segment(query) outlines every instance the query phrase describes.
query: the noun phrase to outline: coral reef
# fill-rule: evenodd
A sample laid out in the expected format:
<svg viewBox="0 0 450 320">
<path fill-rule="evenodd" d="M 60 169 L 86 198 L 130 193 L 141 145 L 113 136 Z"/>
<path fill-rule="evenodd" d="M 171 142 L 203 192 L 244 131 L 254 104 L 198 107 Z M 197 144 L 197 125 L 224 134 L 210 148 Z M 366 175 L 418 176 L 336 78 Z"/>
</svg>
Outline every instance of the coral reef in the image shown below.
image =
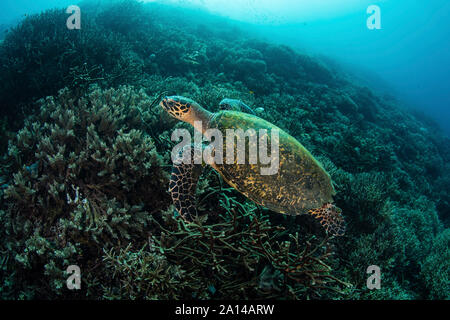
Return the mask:
<svg viewBox="0 0 450 320">
<path fill-rule="evenodd" d="M 152 100 L 143 92 L 127 87 L 103 90 L 93 86 L 86 95 L 74 98 L 74 92 L 64 88 L 57 96 L 40 100 L 40 113 L 27 119 L 25 126 L 10 143 L 7 158 L 10 184 L 3 190 L 7 208 L 1 214 L 5 276 L 2 287 L 5 296 L 29 298 L 72 297 L 65 287 L 65 268 L 75 263 L 88 274 L 82 281 L 86 297 L 157 299 L 228 297 L 243 298 L 271 296 L 319 297 L 346 284 L 331 275 L 331 268 L 326 264 L 333 253 L 328 239 L 307 241 L 304 247 L 298 237 L 288 237 L 264 217 L 255 213 L 256 208 L 241 204 L 234 197 L 225 195 L 220 182 L 210 184 L 202 190 L 209 199 L 208 203 L 219 202 L 221 206 L 212 213 L 207 210 L 198 223 L 187 226 L 175 217 L 166 191 L 169 165 L 167 144 L 159 153 L 147 129 L 156 128 L 161 114 L 152 111 Z M 281 274 L 277 293 L 267 289 L 263 292 L 257 291 L 261 269 L 271 266 Z M 216 222 L 205 224 L 207 218 Z"/>
<path fill-rule="evenodd" d="M 26 120 L 26 125 L 10 143 L 7 158 L 9 177 L 9 185 L 3 190 L 7 209 L 1 214 L 2 232 L 2 257 L 7 260 L 6 267 L 11 273 L 13 279 L 8 279 L 9 289 L 22 295 L 60 295 L 66 267 L 70 264 L 79 264 L 87 268 L 95 268 L 104 250 L 116 244 L 133 239 L 145 239 L 148 234 L 148 223 L 152 213 L 164 208 L 168 202 L 164 187 L 168 182 L 168 176 L 162 168 L 163 158 L 156 150 L 153 140 L 143 131 L 153 120 L 146 110 L 152 101 L 142 92 L 137 92 L 128 87 L 103 91 L 95 87 L 85 96 L 75 98 L 69 89 L 61 90 L 57 96 L 40 100 L 41 109 L 39 114 Z M 39 288 L 33 293 L 29 293 L 22 285 Z"/>
<path fill-rule="evenodd" d="M 65 23 L 66 15 L 62 10 L 52 10 L 26 18 L 8 33 L 0 46 L 0 104 L 1 150 L 4 155 L 0 164 L 0 297 L 19 299 L 43 298 L 118 299 L 267 299 L 449 299 L 449 289 L 450 141 L 428 119 L 399 107 L 400 103 L 380 96 L 346 78 L 324 60 L 300 54 L 288 47 L 270 44 L 244 33 L 226 21 L 155 4 L 142 4 L 131 0 L 99 5 L 83 4 L 84 26 L 78 33 L 54 26 Z M 347 234 L 339 239 L 327 239 L 313 219 L 307 216 L 289 217 L 275 214 L 252 203 L 226 185 L 213 170 L 206 170 L 198 184 L 199 218 L 189 226 L 175 216 L 167 190 L 173 129 L 187 126 L 168 117 L 155 106 L 162 94 L 188 96 L 214 112 L 222 98 L 242 99 L 261 116 L 292 134 L 318 158 L 332 177 L 337 192 L 336 203 L 342 209 L 347 222 Z M 80 265 L 82 272 L 82 291 L 70 291 L 65 287 L 66 269 L 71 264 Z M 382 290 L 368 290 L 366 268 L 374 263 L 382 269 Z"/>
</svg>

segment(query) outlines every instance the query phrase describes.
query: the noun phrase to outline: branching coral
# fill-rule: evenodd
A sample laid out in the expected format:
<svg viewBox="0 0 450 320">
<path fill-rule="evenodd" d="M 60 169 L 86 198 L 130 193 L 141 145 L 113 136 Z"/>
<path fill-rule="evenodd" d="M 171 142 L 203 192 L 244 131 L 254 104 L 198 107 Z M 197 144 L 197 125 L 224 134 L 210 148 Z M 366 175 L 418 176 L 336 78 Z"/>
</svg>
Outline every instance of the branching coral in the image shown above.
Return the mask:
<svg viewBox="0 0 450 320">
<path fill-rule="evenodd" d="M 162 169 L 163 160 L 156 150 L 152 139 L 143 130 L 147 125 L 142 118 L 150 117 L 146 109 L 152 102 L 143 92 L 137 92 L 124 86 L 116 90 L 101 90 L 95 87 L 85 96 L 76 99 L 68 89 L 62 90 L 57 97 L 50 97 L 40 101 L 41 111 L 39 116 L 30 118 L 9 147 L 10 177 L 9 186 L 5 189 L 6 211 L 2 216 L 3 232 L 10 267 L 23 277 L 22 284 L 31 283 L 43 284 L 56 295 L 64 293 L 51 280 L 48 284 L 42 273 L 45 269 L 46 276 L 62 281 L 63 270 L 71 263 L 87 268 L 86 264 L 95 264 L 103 250 L 119 245 L 123 241 L 146 239 L 149 219 L 152 213 L 166 206 L 167 173 Z M 25 270 L 32 270 L 40 275 L 28 275 Z"/>
<path fill-rule="evenodd" d="M 32 100 L 56 93 L 60 89 L 66 86 L 87 86 L 93 82 L 101 83 L 109 86 L 132 81 L 141 73 L 143 62 L 137 55 L 132 52 L 131 47 L 124 37 L 105 28 L 101 25 L 96 23 L 94 11 L 89 10 L 83 11 L 83 29 L 74 32 L 65 28 L 67 16 L 64 10 L 50 10 L 37 15 L 31 15 L 10 31 L 0 47 L 0 103 L 2 107 L 0 114 L 9 116 L 15 120 L 21 120 L 10 110 L 15 110 L 19 107 L 26 105 L 32 109 Z"/>
<path fill-rule="evenodd" d="M 189 225 L 174 217 L 172 208 L 167 211 L 167 173 L 162 168 L 167 165 L 157 151 L 152 138 L 145 133 L 149 125 L 157 129 L 158 114 L 151 110 L 152 100 L 145 94 L 126 87 L 104 90 L 93 87 L 88 94 L 76 98 L 70 90 L 64 89 L 55 97 L 49 97 L 40 101 L 41 113 L 30 119 L 9 146 L 9 186 L 5 189 L 6 209 L 2 214 L 5 260 L 5 269 L 18 271 L 15 277 L 2 279 L 6 290 L 9 282 L 12 296 L 29 295 L 36 297 L 70 296 L 64 285 L 66 266 L 75 264 L 88 271 L 83 281 L 86 291 L 79 296 L 102 296 L 106 298 L 240 298 L 283 297 L 296 298 L 319 297 L 345 284 L 333 276 L 327 262 L 331 257 L 331 248 L 326 240 L 288 236 L 282 227 L 272 225 L 266 216 L 250 203 L 237 200 L 231 188 L 224 188 L 223 182 L 210 174 L 205 177 L 210 183 L 199 183 L 201 213 L 208 213 Z M 219 203 L 214 212 L 212 203 Z M 269 273 L 275 279 L 267 279 Z"/>
<path fill-rule="evenodd" d="M 431 249 L 431 253 L 426 257 L 421 268 L 421 277 L 424 285 L 429 293 L 429 297 L 432 299 L 443 299 L 450 300 L 450 268 L 449 264 L 450 256 L 450 230 L 447 229 L 437 236 Z"/>
<path fill-rule="evenodd" d="M 185 287 L 187 283 L 182 281 L 185 272 L 179 266 L 170 264 L 162 253 L 156 251 L 151 242 L 137 251 L 133 250 L 131 244 L 117 251 L 113 249 L 104 252 L 104 256 L 103 260 L 107 271 L 111 276 L 109 283 L 102 284 L 103 290 L 103 297 L 109 299 L 179 299 L 183 295 Z"/>
<path fill-rule="evenodd" d="M 156 247 L 167 256 L 170 261 L 182 267 L 185 272 L 185 281 L 189 284 L 186 297 L 213 298 L 264 298 L 272 297 L 301 298 L 318 297 L 333 290 L 339 291 L 339 287 L 347 285 L 330 274 L 331 269 L 327 264 L 333 251 L 326 238 L 321 241 L 317 239 L 299 240 L 299 236 L 288 235 L 282 226 L 272 226 L 266 215 L 260 215 L 254 206 L 244 205 L 222 192 L 215 194 L 219 197 L 219 206 L 209 220 L 214 221 L 206 223 L 206 216 L 199 217 L 193 224 L 186 225 L 182 220 L 175 221 L 171 213 L 165 214 L 164 223 L 154 221 L 161 233 L 160 238 L 154 237 Z M 278 275 L 278 279 L 265 279 L 265 281 L 279 282 L 278 285 L 272 284 L 268 291 L 266 286 L 262 289 L 261 282 L 268 267 L 273 270 L 272 276 Z M 214 287 L 214 294 L 206 289 Z"/>
</svg>

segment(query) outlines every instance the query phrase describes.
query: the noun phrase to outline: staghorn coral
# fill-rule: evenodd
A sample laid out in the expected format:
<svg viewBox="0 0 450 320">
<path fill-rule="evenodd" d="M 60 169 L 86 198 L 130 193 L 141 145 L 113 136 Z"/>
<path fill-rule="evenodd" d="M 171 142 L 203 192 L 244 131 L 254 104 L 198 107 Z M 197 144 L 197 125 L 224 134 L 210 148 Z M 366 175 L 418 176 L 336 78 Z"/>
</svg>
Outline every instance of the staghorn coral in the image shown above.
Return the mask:
<svg viewBox="0 0 450 320">
<path fill-rule="evenodd" d="M 219 204 L 213 215 L 206 208 L 207 215 L 202 215 L 191 224 L 187 225 L 182 219 L 175 220 L 171 211 L 164 213 L 162 222 L 153 221 L 160 233 L 160 237 L 153 237 L 156 251 L 163 253 L 169 261 L 182 268 L 184 281 L 184 298 L 225 298 L 229 299 L 284 298 L 294 299 L 305 298 L 317 298 L 328 295 L 333 291 L 340 292 L 341 288 L 348 285 L 332 275 L 329 262 L 333 253 L 333 248 L 329 239 L 306 238 L 287 234 L 285 227 L 271 224 L 265 213 L 259 213 L 254 205 L 242 204 L 233 196 L 226 195 L 233 189 L 214 189 L 203 196 L 200 202 L 205 201 L 206 197 L 214 197 Z M 279 283 L 262 286 L 261 281 Z M 267 276 L 267 268 L 272 269 L 271 275 Z"/>
<path fill-rule="evenodd" d="M 179 299 L 183 295 L 187 282 L 183 282 L 184 272 L 179 265 L 170 264 L 162 253 L 157 252 L 151 241 L 137 251 L 132 250 L 130 243 L 126 248 L 121 249 L 117 252 L 114 248 L 108 251 L 104 250 L 104 258 L 105 268 L 112 278 L 111 285 L 102 284 L 103 290 L 103 297 L 107 299 Z"/>
<path fill-rule="evenodd" d="M 74 88 L 87 87 L 94 82 L 109 86 L 121 84 L 132 81 L 140 74 L 143 67 L 143 60 L 133 52 L 130 45 L 124 37 L 117 33 L 113 33 L 95 21 L 96 17 L 94 11 L 90 10 L 83 11 L 83 29 L 76 33 L 64 28 L 67 17 L 64 9 L 54 9 L 35 15 L 31 15 L 26 18 L 9 32 L 0 47 L 0 114 L 16 121 L 20 121 L 15 113 L 18 108 L 23 107 L 28 111 L 33 108 L 32 100 L 55 94 L 63 87 L 70 86 Z"/>
</svg>

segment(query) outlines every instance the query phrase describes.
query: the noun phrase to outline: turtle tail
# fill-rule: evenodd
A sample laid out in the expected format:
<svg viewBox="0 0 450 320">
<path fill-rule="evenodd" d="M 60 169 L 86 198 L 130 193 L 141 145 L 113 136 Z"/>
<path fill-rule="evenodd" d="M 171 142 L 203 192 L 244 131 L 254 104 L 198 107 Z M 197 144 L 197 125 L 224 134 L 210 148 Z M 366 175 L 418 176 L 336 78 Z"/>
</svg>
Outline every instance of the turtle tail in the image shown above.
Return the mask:
<svg viewBox="0 0 450 320">
<path fill-rule="evenodd" d="M 342 236 L 345 232 L 345 224 L 341 209 L 330 203 L 325 203 L 322 207 L 315 209 L 309 211 L 309 215 L 310 214 L 319 220 L 320 224 L 324 227 L 327 233 L 336 236 Z"/>
</svg>

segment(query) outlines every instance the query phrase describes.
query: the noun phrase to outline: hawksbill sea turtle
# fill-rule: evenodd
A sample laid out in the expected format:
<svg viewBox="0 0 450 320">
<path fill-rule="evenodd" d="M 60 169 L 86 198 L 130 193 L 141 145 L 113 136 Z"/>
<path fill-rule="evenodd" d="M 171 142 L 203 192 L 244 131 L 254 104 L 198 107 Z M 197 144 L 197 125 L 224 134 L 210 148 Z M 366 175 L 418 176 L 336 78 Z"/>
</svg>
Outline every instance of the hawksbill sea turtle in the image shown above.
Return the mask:
<svg viewBox="0 0 450 320">
<path fill-rule="evenodd" d="M 213 161 L 206 163 L 210 165 L 218 172 L 228 184 L 254 202 L 276 212 L 293 215 L 309 214 L 317 218 L 328 234 L 341 236 L 344 232 L 344 220 L 340 209 L 332 204 L 335 193 L 330 176 L 305 147 L 293 137 L 271 123 L 255 115 L 249 107 L 239 100 L 225 99 L 220 103 L 220 111 L 214 113 L 210 112 L 191 99 L 179 96 L 170 96 L 162 99 L 160 106 L 173 117 L 193 125 L 194 129 L 206 135 L 208 129 L 219 129 L 225 137 L 229 129 L 256 130 L 265 129 L 268 133 L 275 129 L 279 132 L 279 164 L 278 171 L 273 175 L 262 175 L 260 170 L 263 166 L 258 159 L 257 164 L 243 163 L 217 163 Z M 196 184 L 201 173 L 201 169 L 205 163 L 196 164 L 192 161 L 188 163 L 174 162 L 172 170 L 169 188 L 173 202 L 178 213 L 188 221 L 197 214 L 195 203 Z M 191 150 L 191 155 L 194 156 L 194 150 L 201 146 L 194 146 Z M 223 155 L 225 155 L 227 144 L 223 143 Z M 237 152 L 235 143 L 233 153 Z M 245 141 L 247 148 L 250 141 Z M 214 153 L 218 150 L 210 150 Z"/>
</svg>

